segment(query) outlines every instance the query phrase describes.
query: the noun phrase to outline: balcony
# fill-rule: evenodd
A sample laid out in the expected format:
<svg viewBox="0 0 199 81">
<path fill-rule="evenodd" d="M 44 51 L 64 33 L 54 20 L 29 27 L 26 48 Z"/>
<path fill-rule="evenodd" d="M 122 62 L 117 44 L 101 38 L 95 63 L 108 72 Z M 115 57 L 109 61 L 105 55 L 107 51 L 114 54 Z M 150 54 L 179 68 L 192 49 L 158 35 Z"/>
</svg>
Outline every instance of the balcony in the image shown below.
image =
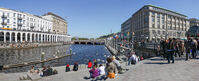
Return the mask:
<svg viewBox="0 0 199 81">
<path fill-rule="evenodd" d="M 22 23 L 18 23 L 18 26 L 22 26 L 23 24 Z"/>
<path fill-rule="evenodd" d="M 31 29 L 34 29 L 36 27 L 34 26 L 30 26 Z"/>
<path fill-rule="evenodd" d="M 0 23 L 3 25 L 7 25 L 7 23 L 5 22 Z"/>
<path fill-rule="evenodd" d="M 18 20 L 22 20 L 22 17 L 18 17 Z"/>
<path fill-rule="evenodd" d="M 6 19 L 8 17 L 5 15 L 0 16 L 4 19 Z"/>
</svg>

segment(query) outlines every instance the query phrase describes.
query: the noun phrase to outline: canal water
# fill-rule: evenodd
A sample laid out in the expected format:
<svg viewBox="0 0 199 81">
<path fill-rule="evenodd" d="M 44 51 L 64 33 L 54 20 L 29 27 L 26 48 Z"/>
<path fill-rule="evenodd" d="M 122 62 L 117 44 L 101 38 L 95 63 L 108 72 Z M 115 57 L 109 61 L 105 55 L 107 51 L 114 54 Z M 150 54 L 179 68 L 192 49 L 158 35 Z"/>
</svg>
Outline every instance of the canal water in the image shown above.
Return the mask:
<svg viewBox="0 0 199 81">
<path fill-rule="evenodd" d="M 59 46 L 41 47 L 37 48 L 21 49 L 8 49 L 0 50 L 0 65 L 18 64 L 21 64 L 25 62 L 28 62 L 41 60 L 41 53 L 43 52 L 45 53 L 44 58 L 47 59 L 54 58 L 58 56 L 61 56 L 66 55 L 71 53 L 70 50 L 71 48 L 72 50 L 72 56 L 69 56 L 55 60 L 49 61 L 50 62 L 45 62 L 45 66 L 49 65 L 52 66 L 63 66 L 67 64 L 71 64 L 70 65 L 74 64 L 74 62 L 78 62 L 80 64 L 86 64 L 89 60 L 93 61 L 95 58 L 100 63 L 105 62 L 106 57 L 110 56 L 111 55 L 110 53 L 104 45 L 62 45 L 64 46 Z M 5 72 L 21 72 L 26 71 L 30 69 L 32 65 L 28 65 L 30 66 L 26 66 L 15 68 L 4 70 L 2 71 Z M 41 64 L 35 64 L 33 65 L 37 68 L 41 68 Z"/>
</svg>

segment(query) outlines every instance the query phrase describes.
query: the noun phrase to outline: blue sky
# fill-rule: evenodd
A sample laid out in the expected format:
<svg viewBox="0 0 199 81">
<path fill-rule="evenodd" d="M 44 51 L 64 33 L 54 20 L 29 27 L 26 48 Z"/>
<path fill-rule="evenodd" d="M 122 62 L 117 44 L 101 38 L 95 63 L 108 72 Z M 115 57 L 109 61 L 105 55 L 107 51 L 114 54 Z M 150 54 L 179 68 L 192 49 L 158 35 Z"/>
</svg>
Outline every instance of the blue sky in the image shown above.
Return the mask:
<svg viewBox="0 0 199 81">
<path fill-rule="evenodd" d="M 199 19 L 199 8 L 198 6 L 199 0 L 0 0 L 0 7 L 9 8 L 22 11 L 29 13 L 38 15 L 42 15 L 47 12 L 52 12 L 66 19 L 68 23 L 68 33 L 73 36 L 86 37 L 92 38 L 92 37 L 96 38 L 102 35 L 108 34 L 112 31 L 113 32 L 117 32 L 121 30 L 121 24 L 126 20 L 134 13 L 143 6 L 149 4 L 157 6 L 171 10 L 181 13 L 188 16 L 188 18 L 194 18 L 192 17 Z"/>
</svg>

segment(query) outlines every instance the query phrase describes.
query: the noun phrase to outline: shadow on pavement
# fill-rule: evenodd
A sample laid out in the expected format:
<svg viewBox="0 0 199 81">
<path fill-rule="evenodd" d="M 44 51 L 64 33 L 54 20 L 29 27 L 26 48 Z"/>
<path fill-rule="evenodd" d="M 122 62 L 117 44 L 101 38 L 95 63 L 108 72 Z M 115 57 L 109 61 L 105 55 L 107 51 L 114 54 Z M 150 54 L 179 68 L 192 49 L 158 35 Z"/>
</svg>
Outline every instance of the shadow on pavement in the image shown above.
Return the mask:
<svg viewBox="0 0 199 81">
<path fill-rule="evenodd" d="M 161 64 L 159 65 L 165 64 L 169 64 L 166 62 L 144 62 L 144 64 Z"/>
</svg>

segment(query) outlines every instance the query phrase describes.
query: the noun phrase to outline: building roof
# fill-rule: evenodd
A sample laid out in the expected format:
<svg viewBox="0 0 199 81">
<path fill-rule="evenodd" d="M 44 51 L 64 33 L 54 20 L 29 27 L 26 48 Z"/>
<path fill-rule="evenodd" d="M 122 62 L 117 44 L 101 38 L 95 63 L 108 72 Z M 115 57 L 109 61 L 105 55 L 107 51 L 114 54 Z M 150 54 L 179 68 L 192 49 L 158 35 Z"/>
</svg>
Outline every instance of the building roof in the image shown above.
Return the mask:
<svg viewBox="0 0 199 81">
<path fill-rule="evenodd" d="M 51 15 L 57 17 L 64 20 L 65 22 L 66 20 L 65 19 L 51 12 L 49 12 L 45 14 L 42 16 Z"/>
<path fill-rule="evenodd" d="M 168 11 L 173 13 L 187 17 L 187 16 L 174 11 L 169 10 L 164 8 L 152 5 L 146 5 L 143 7 L 148 6 L 158 8 Z"/>
</svg>

